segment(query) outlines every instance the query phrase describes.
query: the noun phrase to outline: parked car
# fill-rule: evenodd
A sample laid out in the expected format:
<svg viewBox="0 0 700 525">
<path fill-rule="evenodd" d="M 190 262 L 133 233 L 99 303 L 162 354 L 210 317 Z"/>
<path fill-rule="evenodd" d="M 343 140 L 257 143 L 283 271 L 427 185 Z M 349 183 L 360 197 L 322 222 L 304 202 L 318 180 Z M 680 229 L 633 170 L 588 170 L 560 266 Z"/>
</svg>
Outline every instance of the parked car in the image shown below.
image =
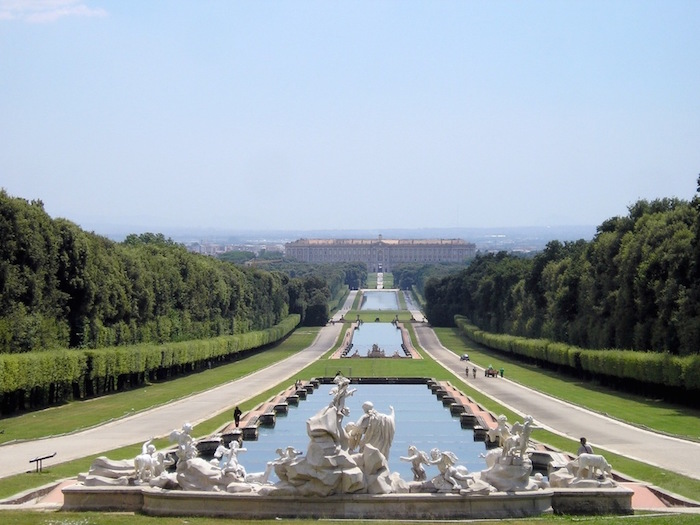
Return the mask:
<svg viewBox="0 0 700 525">
<path fill-rule="evenodd" d="M 468 354 L 463 354 L 460 358 L 461 361 L 469 361 L 470 359 Z"/>
</svg>

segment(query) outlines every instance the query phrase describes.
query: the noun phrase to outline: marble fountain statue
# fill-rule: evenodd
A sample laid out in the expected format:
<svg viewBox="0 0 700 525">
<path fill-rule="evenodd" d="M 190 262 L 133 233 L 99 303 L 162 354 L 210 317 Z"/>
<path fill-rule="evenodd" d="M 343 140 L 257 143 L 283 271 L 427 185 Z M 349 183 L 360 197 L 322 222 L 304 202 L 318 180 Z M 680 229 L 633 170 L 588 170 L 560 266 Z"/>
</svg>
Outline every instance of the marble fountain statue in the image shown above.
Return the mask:
<svg viewBox="0 0 700 525">
<path fill-rule="evenodd" d="M 205 515 L 247 518 L 298 517 L 370 518 L 392 516 L 399 518 L 423 519 L 524 517 L 539 514 L 555 507 L 555 490 L 567 492 L 562 513 L 573 509 L 590 510 L 590 500 L 596 500 L 599 507 L 601 489 L 617 493 L 603 512 L 631 513 L 631 494 L 625 488 L 621 496 L 611 474 L 611 468 L 602 456 L 584 454 L 549 475 L 547 480 L 540 474 L 532 476 L 533 466 L 528 452 L 531 432 L 537 428 L 531 416 L 509 427 L 503 415 L 498 419 L 498 427 L 489 431 L 489 437 L 499 445 L 484 456 L 487 468 L 479 472 L 470 472 L 451 451 L 434 448 L 427 453 L 412 445 L 400 460 L 412 463 L 413 480 L 405 480 L 391 470 L 387 460 L 396 425 L 393 408 L 386 414 L 378 412 L 370 401 L 362 403 L 363 412 L 357 420 L 344 423 L 350 414 L 345 400 L 355 393 L 348 378 L 338 375 L 333 380 L 332 401 L 306 421 L 309 443 L 305 453 L 292 447 L 277 449 L 278 458 L 271 458 L 264 472 L 247 473 L 242 460 L 246 450 L 235 438 L 227 446 L 220 442 L 211 460 L 200 458 L 190 423 L 170 432 L 172 450 L 159 453 L 148 440 L 143 446 L 142 453 L 132 460 L 114 461 L 104 457 L 97 458 L 79 485 L 63 489 L 66 510 L 133 510 L 155 515 Z M 575 495 L 579 488 L 589 489 L 585 501 Z M 273 470 L 278 481 L 269 481 Z"/>
</svg>

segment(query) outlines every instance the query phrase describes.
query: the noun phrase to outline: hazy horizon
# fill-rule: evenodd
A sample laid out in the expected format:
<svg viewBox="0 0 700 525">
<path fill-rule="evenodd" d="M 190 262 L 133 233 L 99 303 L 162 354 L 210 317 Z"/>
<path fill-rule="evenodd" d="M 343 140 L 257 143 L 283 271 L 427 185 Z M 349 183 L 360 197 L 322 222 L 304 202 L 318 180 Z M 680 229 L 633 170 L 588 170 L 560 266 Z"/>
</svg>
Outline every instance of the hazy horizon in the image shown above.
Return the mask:
<svg viewBox="0 0 700 525">
<path fill-rule="evenodd" d="M 596 226 L 613 216 L 624 215 L 637 200 L 670 197 L 692 199 L 700 166 L 700 43 L 700 2 L 691 1 L 485 2 L 443 1 L 268 2 L 262 1 L 144 2 L 103 0 L 0 0 L 0 184 L 11 196 L 42 200 L 48 213 L 100 233 L 100 227 L 146 227 L 145 231 L 166 232 L 174 229 L 248 231 L 385 231 L 399 229 L 500 228 Z"/>
</svg>

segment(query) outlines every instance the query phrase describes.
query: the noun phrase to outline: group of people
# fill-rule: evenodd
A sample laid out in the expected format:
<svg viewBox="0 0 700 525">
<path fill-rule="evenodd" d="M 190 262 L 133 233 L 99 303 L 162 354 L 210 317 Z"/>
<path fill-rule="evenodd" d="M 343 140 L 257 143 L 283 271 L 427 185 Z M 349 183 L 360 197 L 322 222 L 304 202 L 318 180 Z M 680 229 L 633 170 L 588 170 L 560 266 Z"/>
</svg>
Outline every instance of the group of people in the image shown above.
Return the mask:
<svg viewBox="0 0 700 525">
<path fill-rule="evenodd" d="M 504 377 L 504 368 L 500 368 L 497 372 L 493 367 L 494 366 L 490 365 L 485 371 L 485 376 L 495 377 L 499 377 L 497 376 Z M 471 370 L 473 378 L 476 378 L 477 371 L 476 367 L 472 367 Z M 469 378 L 470 368 L 468 365 L 465 369 L 465 375 L 467 379 Z"/>
</svg>

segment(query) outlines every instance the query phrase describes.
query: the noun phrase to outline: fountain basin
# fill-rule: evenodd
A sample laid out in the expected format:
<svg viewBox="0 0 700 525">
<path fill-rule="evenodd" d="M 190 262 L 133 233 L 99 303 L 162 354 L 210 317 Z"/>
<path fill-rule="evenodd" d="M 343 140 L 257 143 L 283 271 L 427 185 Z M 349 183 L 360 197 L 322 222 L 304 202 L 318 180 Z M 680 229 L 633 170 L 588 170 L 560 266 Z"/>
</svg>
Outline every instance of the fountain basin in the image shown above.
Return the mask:
<svg viewBox="0 0 700 525">
<path fill-rule="evenodd" d="M 147 487 L 89 487 L 77 485 L 64 488 L 64 511 L 118 511 L 139 512 L 154 516 L 202 516 L 247 519 L 300 518 L 315 519 L 383 519 L 390 515 L 394 519 L 487 519 L 516 518 L 534 516 L 547 512 L 552 506 L 554 490 L 542 490 L 534 492 L 494 493 L 487 495 L 436 494 L 338 495 L 323 497 L 302 497 L 247 494 L 232 494 L 220 492 L 170 491 Z"/>
</svg>

